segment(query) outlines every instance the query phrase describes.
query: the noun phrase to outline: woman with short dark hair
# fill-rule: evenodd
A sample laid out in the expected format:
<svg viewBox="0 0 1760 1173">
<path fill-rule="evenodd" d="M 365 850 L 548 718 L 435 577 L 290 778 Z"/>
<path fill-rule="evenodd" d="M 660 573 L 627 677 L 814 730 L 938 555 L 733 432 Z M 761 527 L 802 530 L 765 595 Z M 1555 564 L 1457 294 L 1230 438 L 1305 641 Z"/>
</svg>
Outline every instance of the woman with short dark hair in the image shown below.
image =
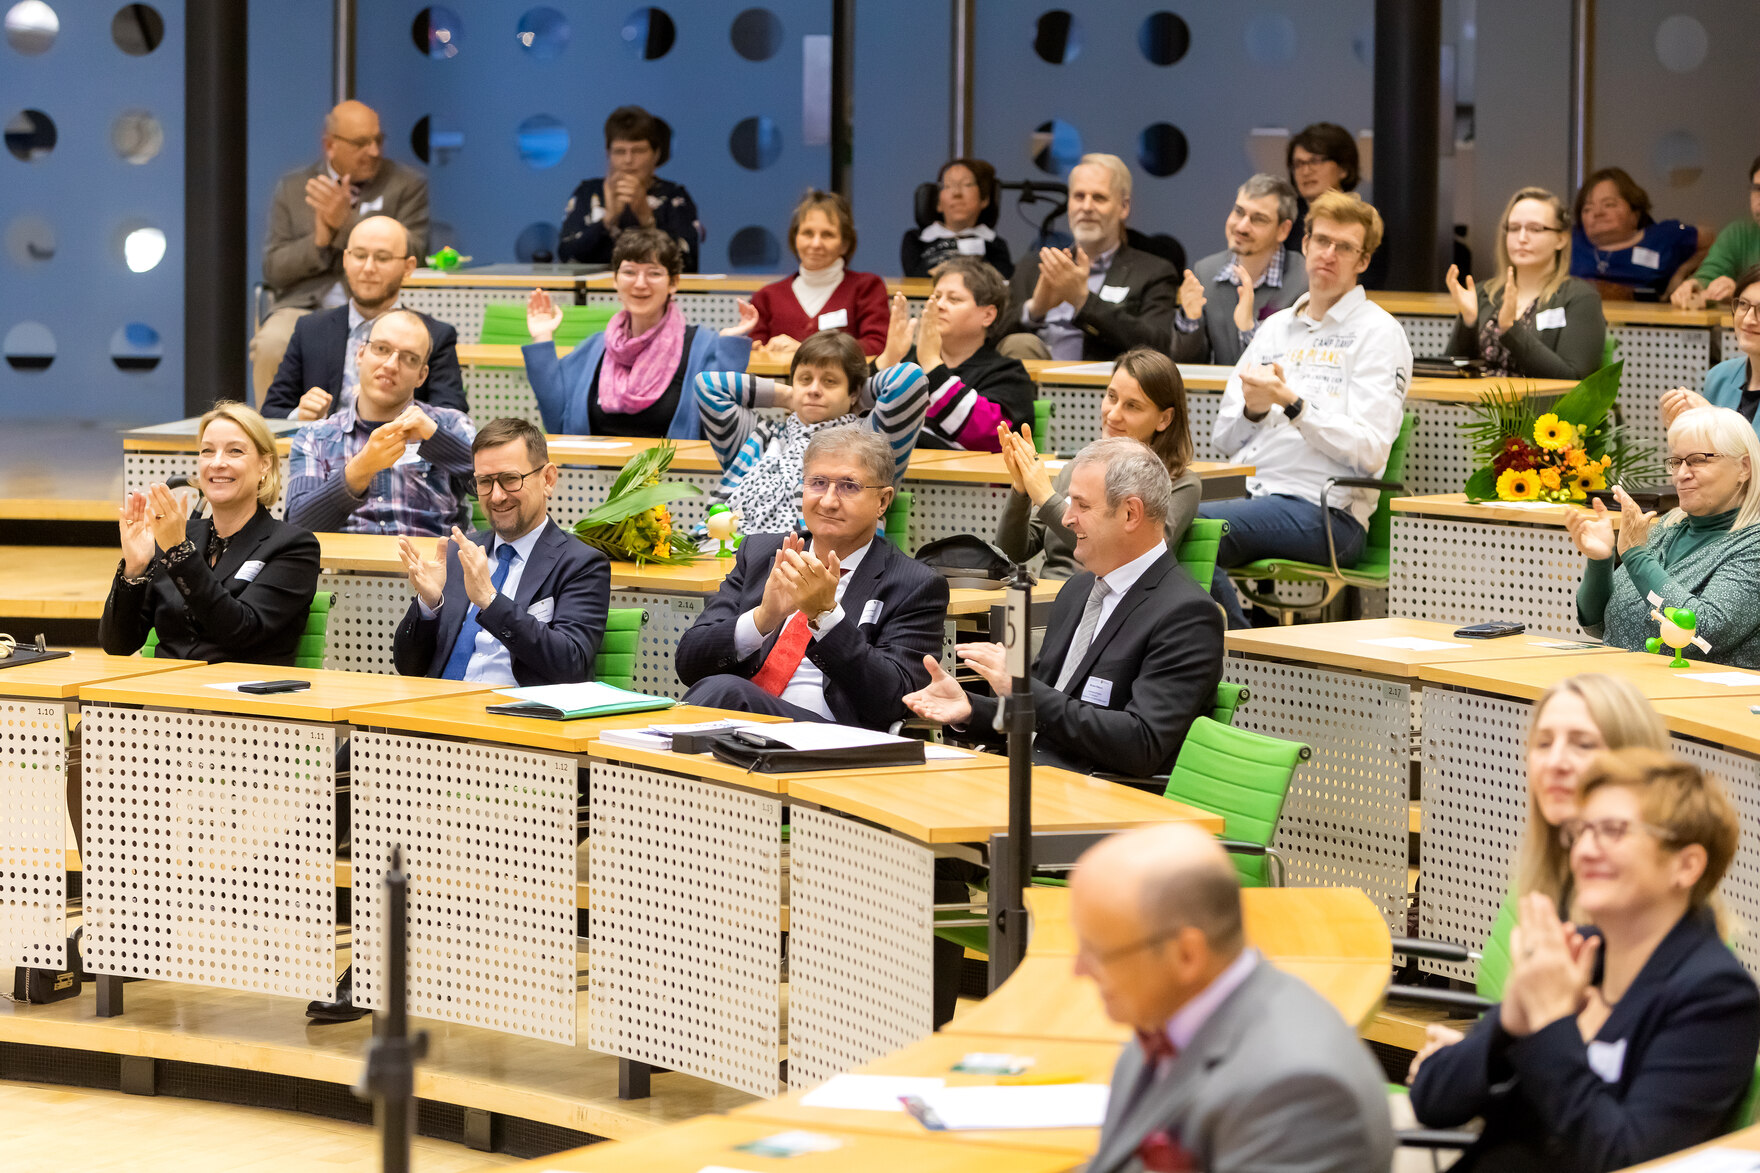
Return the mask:
<svg viewBox="0 0 1760 1173">
<path fill-rule="evenodd" d="M 671 128 L 666 122 L 636 105 L 616 108 L 604 123 L 607 164 L 605 177 L 588 179 L 579 184 L 565 208 L 558 249 L 559 261 L 600 265 L 611 262 L 615 243 L 622 233 L 639 228 L 657 228 L 677 241 L 682 260 L 682 272 L 695 273 L 699 270 L 699 247 L 706 236 L 693 200 L 683 185 L 657 177 L 655 172 L 670 159 Z"/>
<path fill-rule="evenodd" d="M 928 278 L 940 264 L 959 255 L 985 260 L 1006 279 L 1012 277 L 1014 267 L 1007 244 L 989 224 L 981 222 L 985 210 L 995 207 L 999 196 L 995 169 L 985 160 L 962 157 L 945 162 L 938 173 L 937 219 L 924 228 L 906 230 L 901 245 L 902 272 L 906 278 Z"/>
<path fill-rule="evenodd" d="M 1611 166 L 1592 173 L 1578 191 L 1572 211 L 1574 225 L 1572 275 L 1597 285 L 1603 296 L 1626 300 L 1657 301 L 1667 296 L 1697 265 L 1714 234 L 1677 220 L 1655 220 L 1649 194 L 1623 169 Z"/>
<path fill-rule="evenodd" d="M 822 330 L 838 330 L 855 337 L 868 357 L 880 355 L 885 349 L 891 317 L 884 280 L 874 274 L 845 269 L 858 241 L 849 200 L 837 193 L 810 190 L 795 208 L 789 229 L 789 247 L 801 264 L 798 272 L 757 290 L 751 301 L 759 316 L 751 336 L 773 359 L 786 360 L 805 339 Z"/>
</svg>

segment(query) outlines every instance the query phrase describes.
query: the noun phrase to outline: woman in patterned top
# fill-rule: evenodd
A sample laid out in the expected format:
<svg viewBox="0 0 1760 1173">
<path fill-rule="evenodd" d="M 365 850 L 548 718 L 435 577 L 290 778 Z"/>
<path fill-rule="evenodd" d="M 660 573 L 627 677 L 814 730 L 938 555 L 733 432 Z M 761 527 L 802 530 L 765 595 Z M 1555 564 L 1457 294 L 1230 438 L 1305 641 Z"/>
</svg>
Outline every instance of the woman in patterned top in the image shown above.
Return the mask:
<svg viewBox="0 0 1760 1173">
<path fill-rule="evenodd" d="M 861 422 L 887 439 L 894 455 L 894 484 L 903 476 L 928 408 L 928 385 L 920 366 L 900 361 L 870 377 L 868 361 L 856 339 L 838 330 L 823 330 L 807 338 L 793 354 L 788 384 L 727 370 L 698 374 L 695 387 L 705 432 L 725 473 L 714 494 L 740 514 L 744 533 L 792 533 L 801 523 L 802 462 L 807 443 L 815 433 L 835 426 Z M 760 408 L 783 408 L 790 413 L 780 420 L 762 418 Z"/>
<path fill-rule="evenodd" d="M 1602 366 L 1607 329 L 1599 295 L 1591 285 L 1570 276 L 1572 252 L 1569 212 L 1560 198 L 1541 188 L 1526 187 L 1513 194 L 1503 214 L 1496 250 L 1496 274 L 1476 291 L 1471 275 L 1462 283 L 1457 266 L 1449 266 L 1445 283 L 1459 310 L 1448 352 L 1451 356 L 1481 358 L 1489 375 L 1581 379 Z"/>
</svg>

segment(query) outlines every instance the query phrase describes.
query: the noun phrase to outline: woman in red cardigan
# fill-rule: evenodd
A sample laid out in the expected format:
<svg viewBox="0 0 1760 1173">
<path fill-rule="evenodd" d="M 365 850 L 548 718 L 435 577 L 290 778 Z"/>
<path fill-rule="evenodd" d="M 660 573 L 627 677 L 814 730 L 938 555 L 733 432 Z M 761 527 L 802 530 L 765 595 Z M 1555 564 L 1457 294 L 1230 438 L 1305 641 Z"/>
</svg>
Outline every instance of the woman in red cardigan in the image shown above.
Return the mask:
<svg viewBox="0 0 1760 1173">
<path fill-rule="evenodd" d="M 798 273 L 757 290 L 751 301 L 759 316 L 750 336 L 774 358 L 787 359 L 804 339 L 821 330 L 838 329 L 855 337 L 868 357 L 880 354 L 885 348 L 890 314 L 884 281 L 875 274 L 846 270 L 846 262 L 856 249 L 857 237 L 849 202 L 840 194 L 810 190 L 794 211 L 789 232 L 790 247 L 801 263 Z"/>
</svg>

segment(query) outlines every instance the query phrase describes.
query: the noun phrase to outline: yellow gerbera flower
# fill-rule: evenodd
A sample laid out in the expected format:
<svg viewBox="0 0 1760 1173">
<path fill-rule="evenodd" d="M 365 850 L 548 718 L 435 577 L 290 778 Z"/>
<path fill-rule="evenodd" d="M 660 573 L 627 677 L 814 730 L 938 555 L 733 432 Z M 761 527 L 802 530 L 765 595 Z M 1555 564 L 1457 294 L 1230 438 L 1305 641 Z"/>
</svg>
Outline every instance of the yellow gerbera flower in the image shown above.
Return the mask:
<svg viewBox="0 0 1760 1173">
<path fill-rule="evenodd" d="M 1539 471 L 1540 481 L 1547 491 L 1557 491 L 1562 488 L 1562 480 L 1560 471 L 1556 468 L 1546 468 Z"/>
<path fill-rule="evenodd" d="M 1499 499 L 1517 501 L 1538 499 L 1541 489 L 1540 477 L 1532 470 L 1517 470 L 1511 469 L 1501 473 L 1497 480 L 1497 491 Z"/>
<path fill-rule="evenodd" d="M 1563 450 L 1572 446 L 1576 439 L 1576 430 L 1570 423 L 1560 420 L 1554 413 L 1546 413 L 1537 420 L 1534 431 L 1535 442 L 1542 448 L 1550 450 Z"/>
<path fill-rule="evenodd" d="M 1571 482 L 1573 490 L 1580 488 L 1585 491 L 1606 489 L 1606 479 L 1603 468 L 1597 462 L 1592 462 L 1574 474 Z"/>
</svg>

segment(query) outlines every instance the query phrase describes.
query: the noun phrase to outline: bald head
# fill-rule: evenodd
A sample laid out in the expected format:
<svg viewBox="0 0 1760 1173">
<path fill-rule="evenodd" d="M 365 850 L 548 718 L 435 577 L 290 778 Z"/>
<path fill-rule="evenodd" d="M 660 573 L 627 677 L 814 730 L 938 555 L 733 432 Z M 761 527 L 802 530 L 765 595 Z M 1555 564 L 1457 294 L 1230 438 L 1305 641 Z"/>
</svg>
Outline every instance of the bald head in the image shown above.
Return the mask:
<svg viewBox="0 0 1760 1173">
<path fill-rule="evenodd" d="M 323 132 L 323 145 L 327 161 L 337 175 L 351 179 L 358 185 L 370 182 L 377 176 L 382 160 L 383 136 L 378 115 L 372 108 L 352 98 L 336 106 L 325 116 Z"/>
</svg>

